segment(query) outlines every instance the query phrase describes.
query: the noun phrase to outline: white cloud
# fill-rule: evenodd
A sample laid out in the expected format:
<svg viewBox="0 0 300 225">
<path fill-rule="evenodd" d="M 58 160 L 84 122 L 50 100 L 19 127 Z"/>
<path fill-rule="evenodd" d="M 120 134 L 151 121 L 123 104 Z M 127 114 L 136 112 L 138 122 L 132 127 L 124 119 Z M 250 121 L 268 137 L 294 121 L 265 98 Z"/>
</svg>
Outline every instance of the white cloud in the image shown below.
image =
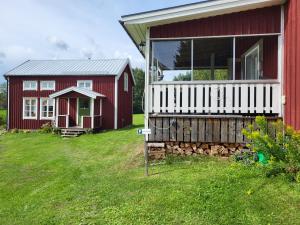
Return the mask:
<svg viewBox="0 0 300 225">
<path fill-rule="evenodd" d="M 63 40 L 58 38 L 59 37 L 54 36 L 50 36 L 49 38 L 48 36 L 48 41 L 57 48 L 61 50 L 64 50 L 65 51 L 69 49 L 69 45 Z"/>
</svg>

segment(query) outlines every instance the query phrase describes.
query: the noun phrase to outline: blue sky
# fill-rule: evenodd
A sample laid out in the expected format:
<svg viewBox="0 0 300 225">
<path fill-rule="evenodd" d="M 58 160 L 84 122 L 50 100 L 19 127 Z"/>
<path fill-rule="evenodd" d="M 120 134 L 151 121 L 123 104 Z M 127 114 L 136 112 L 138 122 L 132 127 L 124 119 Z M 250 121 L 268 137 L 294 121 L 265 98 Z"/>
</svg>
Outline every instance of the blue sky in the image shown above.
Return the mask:
<svg viewBox="0 0 300 225">
<path fill-rule="evenodd" d="M 61 59 L 96 58 L 120 58 L 129 57 L 134 67 L 144 67 L 144 60 L 118 21 L 122 15 L 183 4 L 194 2 L 198 0 L 6 0 L 2 0 L 0 10 L 0 74 L 3 74 L 14 67 L 29 59 Z M 1 75 L 0 81 L 4 81 Z"/>
</svg>

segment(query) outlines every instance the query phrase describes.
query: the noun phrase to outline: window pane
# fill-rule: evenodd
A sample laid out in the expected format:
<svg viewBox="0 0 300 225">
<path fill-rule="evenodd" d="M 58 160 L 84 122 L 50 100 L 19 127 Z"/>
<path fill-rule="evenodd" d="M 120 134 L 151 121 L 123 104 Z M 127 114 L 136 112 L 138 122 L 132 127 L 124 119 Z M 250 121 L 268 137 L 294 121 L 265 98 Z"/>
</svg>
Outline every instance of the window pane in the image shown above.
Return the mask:
<svg viewBox="0 0 300 225">
<path fill-rule="evenodd" d="M 193 47 L 194 45 L 193 58 L 193 80 L 228 80 L 232 79 L 232 74 L 233 68 L 232 70 L 233 54 L 233 38 L 210 38 L 208 39 L 200 39 L 194 40 Z"/>
<path fill-rule="evenodd" d="M 177 80 L 186 79 L 190 79 L 191 65 L 191 40 L 183 40 L 179 41 L 152 41 L 152 58 L 150 63 L 151 68 L 150 69 L 151 73 L 152 81 L 159 81 L 164 80 L 168 81 Z"/>
<path fill-rule="evenodd" d="M 53 117 L 53 112 L 49 111 L 48 116 L 48 117 L 52 118 L 50 117 Z"/>
</svg>

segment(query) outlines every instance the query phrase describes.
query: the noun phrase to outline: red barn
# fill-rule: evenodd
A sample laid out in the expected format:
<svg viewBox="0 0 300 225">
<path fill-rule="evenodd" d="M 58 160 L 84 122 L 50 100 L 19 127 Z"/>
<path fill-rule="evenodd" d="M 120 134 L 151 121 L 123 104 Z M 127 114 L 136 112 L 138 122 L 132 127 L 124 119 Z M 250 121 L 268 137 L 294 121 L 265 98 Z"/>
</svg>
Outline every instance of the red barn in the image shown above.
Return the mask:
<svg viewBox="0 0 300 225">
<path fill-rule="evenodd" d="M 132 96 L 134 83 L 135 83 L 130 64 L 128 59 L 103 59 L 99 60 L 29 60 L 5 74 L 8 85 L 8 116 L 7 125 L 8 129 L 37 129 L 47 122 L 52 122 L 57 128 L 81 128 L 98 130 L 109 129 L 116 129 L 128 126 L 132 124 Z"/>
<path fill-rule="evenodd" d="M 258 115 L 264 115 L 270 120 L 281 118 L 296 129 L 300 131 L 300 83 L 300 0 L 209 0 L 200 2 L 122 16 L 120 23 L 146 59 L 145 76 L 145 127 L 152 130 L 151 134 L 146 136 L 146 140 L 150 142 L 229 143 L 244 143 L 248 140 L 243 136 L 242 131 Z"/>
</svg>

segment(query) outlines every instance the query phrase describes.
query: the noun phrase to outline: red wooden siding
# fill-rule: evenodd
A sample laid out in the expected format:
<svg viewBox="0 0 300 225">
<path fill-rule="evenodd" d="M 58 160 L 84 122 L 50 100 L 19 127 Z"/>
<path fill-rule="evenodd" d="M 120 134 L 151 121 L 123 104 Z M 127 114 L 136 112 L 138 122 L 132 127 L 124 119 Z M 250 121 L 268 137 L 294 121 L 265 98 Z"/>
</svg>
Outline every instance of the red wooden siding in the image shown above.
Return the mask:
<svg viewBox="0 0 300 225">
<path fill-rule="evenodd" d="M 150 33 L 150 38 L 188 37 L 210 36 L 231 35 L 251 34 L 274 33 L 280 33 L 280 23 L 281 13 L 280 6 L 275 6 L 266 8 L 258 9 L 235 13 L 200 19 L 187 21 L 152 27 L 151 26 Z"/>
<path fill-rule="evenodd" d="M 68 87 L 77 85 L 77 80 L 93 80 L 93 90 L 102 94 L 106 96 L 103 100 L 103 129 L 114 129 L 114 86 L 115 76 L 51 76 L 43 77 L 39 76 L 27 77 L 9 77 L 10 86 L 9 91 L 10 99 L 9 106 L 10 110 L 9 117 L 9 128 L 11 129 L 15 128 L 22 129 L 37 129 L 41 127 L 41 125 L 47 122 L 47 120 L 39 120 L 40 116 L 40 109 L 39 98 L 43 97 L 47 97 L 55 91 L 40 91 L 40 88 L 38 87 L 38 91 L 23 91 L 23 80 L 34 80 L 38 81 L 38 86 L 41 80 L 56 80 L 56 88 L 55 92 L 64 89 Z M 23 110 L 22 111 L 23 103 L 23 97 L 38 97 L 38 111 L 37 109 L 38 116 L 38 120 L 23 120 L 22 116 Z M 67 110 L 66 99 L 60 101 L 59 114 L 63 115 L 67 114 Z"/>
<path fill-rule="evenodd" d="M 285 113 L 285 122 L 295 127 L 295 129 L 300 130 L 300 66 L 300 0 L 290 0 L 286 3 L 285 12 L 285 41 L 284 48 L 285 46 L 284 69 L 284 89 L 286 98 Z"/>
<path fill-rule="evenodd" d="M 66 116 L 59 116 L 58 119 L 58 127 L 63 128 L 67 127 L 66 126 L 66 118 L 67 120 Z"/>
<path fill-rule="evenodd" d="M 91 128 L 91 117 L 83 117 L 83 128 Z"/>
<path fill-rule="evenodd" d="M 124 127 L 128 126 L 132 124 L 132 115 L 133 111 L 132 102 L 133 84 L 133 80 L 131 74 L 131 72 L 128 65 L 125 70 L 119 79 L 118 84 L 118 128 Z M 124 72 L 128 73 L 128 92 L 124 92 Z"/>
<path fill-rule="evenodd" d="M 262 38 L 263 38 L 263 67 L 264 79 L 277 79 L 278 73 L 278 36 L 265 36 L 263 37 L 247 37 L 237 38 L 236 41 L 236 58 L 241 59 L 241 56 L 250 48 Z M 236 65 L 236 79 L 240 79 L 241 77 L 241 63 L 238 59 Z"/>
<path fill-rule="evenodd" d="M 70 98 L 69 115 L 70 113 L 69 120 L 69 126 L 76 126 L 77 109 L 77 99 L 75 98 Z"/>
</svg>

